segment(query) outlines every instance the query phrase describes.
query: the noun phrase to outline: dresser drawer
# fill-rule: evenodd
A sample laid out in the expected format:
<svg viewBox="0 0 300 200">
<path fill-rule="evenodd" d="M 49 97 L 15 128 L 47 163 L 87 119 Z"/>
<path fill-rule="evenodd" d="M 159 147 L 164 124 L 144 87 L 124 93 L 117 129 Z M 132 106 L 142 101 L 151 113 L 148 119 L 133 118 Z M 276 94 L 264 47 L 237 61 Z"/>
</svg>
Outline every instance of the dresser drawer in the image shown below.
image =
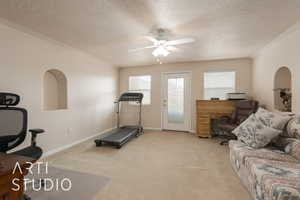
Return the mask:
<svg viewBox="0 0 300 200">
<path fill-rule="evenodd" d="M 210 137 L 211 136 L 210 131 L 205 130 L 201 129 L 198 129 L 197 131 L 197 135 L 201 137 Z"/>
<path fill-rule="evenodd" d="M 210 119 L 208 118 L 198 118 L 197 121 L 198 124 L 206 124 L 210 123 Z"/>
<path fill-rule="evenodd" d="M 198 130 L 206 131 L 210 131 L 210 124 L 198 124 L 197 127 Z"/>
</svg>

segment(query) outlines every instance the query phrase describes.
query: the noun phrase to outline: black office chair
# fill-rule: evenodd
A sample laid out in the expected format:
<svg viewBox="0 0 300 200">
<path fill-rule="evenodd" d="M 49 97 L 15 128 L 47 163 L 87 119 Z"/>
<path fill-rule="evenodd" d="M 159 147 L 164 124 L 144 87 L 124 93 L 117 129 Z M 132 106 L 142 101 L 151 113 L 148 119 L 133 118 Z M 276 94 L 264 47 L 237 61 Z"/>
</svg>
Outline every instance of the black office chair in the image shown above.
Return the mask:
<svg viewBox="0 0 300 200">
<path fill-rule="evenodd" d="M 27 133 L 27 117 L 28 115 L 26 109 L 22 108 L 16 107 L 20 101 L 20 97 L 18 95 L 10 93 L 0 93 L 0 152 L 6 153 L 11 150 L 23 143 L 26 137 Z M 42 133 L 45 131 L 41 129 L 30 129 L 29 132 L 31 132 L 32 137 L 31 138 L 31 144 L 30 146 L 14 152 L 9 154 L 21 155 L 32 158 L 35 160 L 37 160 L 41 157 L 43 152 L 41 148 L 36 145 L 36 139 L 37 135 Z M 25 196 L 24 199 L 30 199 L 29 197 Z"/>
<path fill-rule="evenodd" d="M 252 100 L 240 100 L 242 101 L 237 101 L 235 104 L 235 110 L 230 117 L 228 116 L 223 116 L 217 119 L 213 122 L 213 125 L 214 133 L 217 133 L 217 136 L 220 137 L 224 138 L 224 140 L 220 142 L 221 145 L 228 144 L 229 140 L 235 140 L 236 136 L 231 132 L 237 127 L 253 113 L 257 111 L 259 105 L 258 101 Z"/>
</svg>

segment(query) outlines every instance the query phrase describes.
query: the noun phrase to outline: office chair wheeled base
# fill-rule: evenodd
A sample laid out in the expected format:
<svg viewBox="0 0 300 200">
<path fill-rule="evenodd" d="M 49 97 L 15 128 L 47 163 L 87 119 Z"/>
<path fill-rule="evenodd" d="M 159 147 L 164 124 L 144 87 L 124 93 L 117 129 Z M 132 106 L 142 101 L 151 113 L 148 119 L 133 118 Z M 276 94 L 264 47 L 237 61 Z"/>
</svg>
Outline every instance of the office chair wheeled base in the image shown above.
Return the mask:
<svg viewBox="0 0 300 200">
<path fill-rule="evenodd" d="M 29 195 L 24 194 L 23 196 L 23 200 L 31 200 L 31 197 L 27 196 Z"/>
<path fill-rule="evenodd" d="M 229 141 L 230 140 L 224 140 L 219 143 L 221 145 L 228 145 Z"/>
<path fill-rule="evenodd" d="M 218 144 L 223 145 L 228 145 L 230 140 L 237 140 L 237 137 L 234 135 L 228 135 L 222 138 L 224 139 Z"/>
</svg>

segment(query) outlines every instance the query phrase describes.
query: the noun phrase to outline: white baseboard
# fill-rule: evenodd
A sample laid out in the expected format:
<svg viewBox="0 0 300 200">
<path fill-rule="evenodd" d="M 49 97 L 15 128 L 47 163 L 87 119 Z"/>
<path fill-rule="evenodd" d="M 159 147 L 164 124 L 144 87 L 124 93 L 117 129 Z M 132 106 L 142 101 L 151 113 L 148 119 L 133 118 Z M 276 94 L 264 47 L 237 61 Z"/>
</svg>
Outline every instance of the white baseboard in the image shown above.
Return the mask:
<svg viewBox="0 0 300 200">
<path fill-rule="evenodd" d="M 161 131 L 164 129 L 160 128 L 156 128 L 148 127 L 144 127 L 144 130 L 152 130 Z M 192 133 L 196 133 L 196 131 L 194 130 L 189 130 L 188 132 Z"/>
<path fill-rule="evenodd" d="M 84 142 L 95 137 L 97 137 L 107 132 L 112 130 L 113 129 L 115 128 L 110 128 L 108 129 L 107 129 L 101 132 L 96 134 L 80 140 L 74 142 L 70 144 L 68 144 L 66 145 L 55 149 L 47 152 L 43 154 L 42 158 L 44 158 L 48 157 L 65 150 L 70 148 L 74 146 Z"/>
<path fill-rule="evenodd" d="M 162 131 L 162 129 L 160 128 L 156 128 L 148 127 L 144 127 L 144 130 L 151 130 Z"/>
</svg>

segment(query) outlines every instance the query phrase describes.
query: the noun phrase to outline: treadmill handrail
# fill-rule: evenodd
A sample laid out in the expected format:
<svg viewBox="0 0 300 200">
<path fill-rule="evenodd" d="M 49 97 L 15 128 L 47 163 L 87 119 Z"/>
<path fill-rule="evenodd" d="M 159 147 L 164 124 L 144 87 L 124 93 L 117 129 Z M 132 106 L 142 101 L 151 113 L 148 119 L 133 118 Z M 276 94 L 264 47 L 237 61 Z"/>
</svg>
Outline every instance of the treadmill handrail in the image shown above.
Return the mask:
<svg viewBox="0 0 300 200">
<path fill-rule="evenodd" d="M 144 96 L 143 93 L 136 93 L 126 92 L 128 93 L 124 93 L 119 97 L 118 102 L 126 101 L 127 102 L 135 102 L 142 103 L 142 100 Z"/>
</svg>

